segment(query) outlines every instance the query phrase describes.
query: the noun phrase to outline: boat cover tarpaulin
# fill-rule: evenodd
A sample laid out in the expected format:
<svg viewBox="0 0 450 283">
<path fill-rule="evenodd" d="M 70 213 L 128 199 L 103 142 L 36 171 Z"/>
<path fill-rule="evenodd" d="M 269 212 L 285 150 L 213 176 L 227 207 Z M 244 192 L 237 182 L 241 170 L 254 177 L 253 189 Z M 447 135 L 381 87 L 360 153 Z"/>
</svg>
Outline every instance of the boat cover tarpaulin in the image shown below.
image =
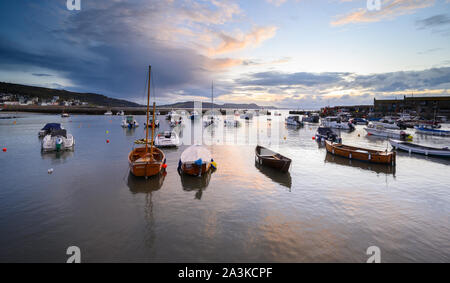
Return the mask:
<svg viewBox="0 0 450 283">
<path fill-rule="evenodd" d="M 53 130 L 51 129 L 60 130 L 61 128 L 61 124 L 57 123 L 49 123 L 45 125 L 41 130 Z"/>
<path fill-rule="evenodd" d="M 203 146 L 199 145 L 193 145 L 189 147 L 182 153 L 182 154 L 180 159 L 182 163 L 193 163 L 200 159 L 204 162 L 210 162 L 211 160 L 211 154 L 209 150 Z"/>
</svg>

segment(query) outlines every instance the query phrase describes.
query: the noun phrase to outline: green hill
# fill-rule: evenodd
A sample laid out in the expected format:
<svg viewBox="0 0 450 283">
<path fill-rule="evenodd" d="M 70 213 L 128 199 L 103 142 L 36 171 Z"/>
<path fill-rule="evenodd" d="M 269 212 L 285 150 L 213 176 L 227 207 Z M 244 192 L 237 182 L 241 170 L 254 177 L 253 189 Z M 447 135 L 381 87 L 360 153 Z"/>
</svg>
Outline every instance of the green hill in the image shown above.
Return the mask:
<svg viewBox="0 0 450 283">
<path fill-rule="evenodd" d="M 29 98 L 38 97 L 40 101 L 46 101 L 50 100 L 55 96 L 59 96 L 60 100 L 79 100 L 82 102 L 86 102 L 92 105 L 100 106 L 117 107 L 134 107 L 141 106 L 139 104 L 124 100 L 111 98 L 103 95 L 92 93 L 82 93 L 74 92 L 63 90 L 53 89 L 41 87 L 30 86 L 0 82 L 0 93 L 11 94 L 23 96 Z"/>
</svg>

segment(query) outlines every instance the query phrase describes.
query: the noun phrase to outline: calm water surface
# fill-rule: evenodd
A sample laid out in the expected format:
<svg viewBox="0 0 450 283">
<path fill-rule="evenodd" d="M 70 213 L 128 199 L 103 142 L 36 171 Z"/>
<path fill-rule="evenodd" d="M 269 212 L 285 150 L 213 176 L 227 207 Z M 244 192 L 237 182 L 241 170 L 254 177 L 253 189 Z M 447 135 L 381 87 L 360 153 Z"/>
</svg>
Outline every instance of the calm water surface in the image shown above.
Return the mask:
<svg viewBox="0 0 450 283">
<path fill-rule="evenodd" d="M 49 261 L 66 262 L 66 248 L 73 245 L 80 247 L 83 262 L 177 262 L 181 261 L 206 262 L 361 262 L 367 261 L 366 248 L 374 245 L 380 247 L 382 262 L 450 262 L 450 192 L 449 159 L 429 158 L 403 153 L 398 155 L 396 168 L 372 165 L 331 156 L 312 139 L 317 126 L 308 125 L 300 129 L 284 128 L 284 117 L 273 117 L 269 126 L 265 116 L 256 117 L 238 129 L 205 129 L 205 140 L 214 141 L 218 135 L 224 133 L 240 145 L 214 145 L 209 147 L 219 168 L 212 174 L 200 178 L 180 177 L 177 171 L 178 160 L 185 146 L 166 151 L 168 166 L 166 175 L 145 181 L 129 175 L 127 157 L 135 139 L 144 137 L 144 126 L 132 131 L 120 128 L 121 117 L 76 116 L 66 119 L 53 115 L 18 114 L 20 118 L 0 121 L 0 148 L 6 147 L 8 152 L 0 152 L 1 187 L 0 192 L 0 261 Z M 270 133 L 276 126 L 281 129 L 277 151 L 293 159 L 289 175 L 285 175 L 255 166 L 251 132 Z M 41 154 L 37 132 L 47 122 L 60 122 L 76 139 L 75 152 Z M 344 143 L 382 149 L 390 148 L 385 140 L 366 136 L 362 125 L 354 133 L 342 133 Z M 450 139 L 414 135 L 415 142 L 437 146 L 449 146 Z M 161 117 L 162 129 L 167 127 L 166 121 Z M 145 116 L 136 118 L 143 125 Z M 52 167 L 53 174 L 46 173 Z"/>
</svg>

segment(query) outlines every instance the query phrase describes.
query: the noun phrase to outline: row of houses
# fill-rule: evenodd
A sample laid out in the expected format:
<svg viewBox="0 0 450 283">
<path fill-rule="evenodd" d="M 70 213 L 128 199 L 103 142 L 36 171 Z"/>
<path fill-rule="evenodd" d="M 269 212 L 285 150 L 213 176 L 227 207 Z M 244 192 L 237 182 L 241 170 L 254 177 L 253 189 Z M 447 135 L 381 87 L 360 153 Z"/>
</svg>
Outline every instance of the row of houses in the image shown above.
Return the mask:
<svg viewBox="0 0 450 283">
<path fill-rule="evenodd" d="M 31 97 L 23 95 L 18 95 L 6 93 L 0 93 L 0 104 L 7 105 L 29 105 L 52 106 L 85 106 L 89 104 L 76 99 L 68 100 L 62 100 L 59 96 L 55 96 L 51 99 L 46 100 L 36 97 Z"/>
<path fill-rule="evenodd" d="M 436 116 L 445 116 L 450 118 L 450 96 L 423 97 L 405 96 L 401 99 L 374 99 L 374 105 L 339 106 L 322 108 L 321 111 L 322 116 L 338 115 L 341 113 L 350 113 L 355 117 L 378 116 L 382 116 L 401 113 L 408 113 L 431 119 Z"/>
</svg>

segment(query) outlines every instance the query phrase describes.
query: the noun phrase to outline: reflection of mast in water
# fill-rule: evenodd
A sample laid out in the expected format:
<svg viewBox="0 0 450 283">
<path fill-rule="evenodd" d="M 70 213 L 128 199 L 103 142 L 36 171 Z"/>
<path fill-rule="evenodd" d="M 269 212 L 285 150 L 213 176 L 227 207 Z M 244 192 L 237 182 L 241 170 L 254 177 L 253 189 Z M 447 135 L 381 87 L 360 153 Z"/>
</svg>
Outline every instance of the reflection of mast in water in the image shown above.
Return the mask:
<svg viewBox="0 0 450 283">
<path fill-rule="evenodd" d="M 156 238 L 154 230 L 154 218 L 152 197 L 153 193 L 157 191 L 162 187 L 165 177 L 167 174 L 165 170 L 159 174 L 155 176 L 150 177 L 147 179 L 138 178 L 133 175 L 130 172 L 128 176 L 127 184 L 130 190 L 134 194 L 145 194 L 144 216 L 144 220 L 146 223 L 146 232 L 145 241 L 147 246 L 150 250 L 151 254 L 155 254 L 154 244 Z"/>
</svg>

